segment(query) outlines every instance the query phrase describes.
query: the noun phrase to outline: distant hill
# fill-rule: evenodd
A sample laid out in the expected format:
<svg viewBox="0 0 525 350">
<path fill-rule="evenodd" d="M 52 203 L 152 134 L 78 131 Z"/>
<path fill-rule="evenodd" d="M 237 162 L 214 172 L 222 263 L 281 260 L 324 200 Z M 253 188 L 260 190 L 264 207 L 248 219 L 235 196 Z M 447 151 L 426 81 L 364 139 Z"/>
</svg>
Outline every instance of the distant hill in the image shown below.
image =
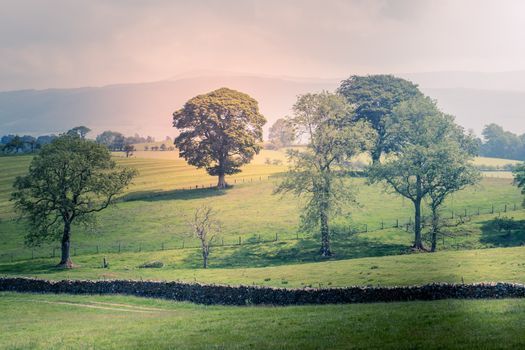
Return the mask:
<svg viewBox="0 0 525 350">
<path fill-rule="evenodd" d="M 209 77 L 184 78 L 178 80 L 136 84 L 114 85 L 101 87 L 69 89 L 31 90 L 0 92 L 0 134 L 11 133 L 22 133 L 37 134 L 62 131 L 77 125 L 86 125 L 93 129 L 94 134 L 107 129 L 115 130 L 128 134 L 152 135 L 162 139 L 168 135 L 172 136 L 175 132 L 171 124 L 171 114 L 191 97 L 225 86 L 246 92 L 259 101 L 261 111 L 269 121 L 267 127 L 278 118 L 288 114 L 298 94 L 326 89 L 332 90 L 338 85 L 337 81 L 296 80 L 283 78 L 273 78 L 246 76 L 231 77 L 215 76 Z"/>
<path fill-rule="evenodd" d="M 195 76 L 180 76 L 169 80 L 156 82 L 67 89 L 27 90 L 0 92 L 0 134 L 12 133 L 31 134 L 58 133 L 78 125 L 86 125 L 93 129 L 92 137 L 97 133 L 109 129 L 131 134 L 151 135 L 160 139 L 176 134 L 171 125 L 171 114 L 193 96 L 225 86 L 248 93 L 259 101 L 261 110 L 268 120 L 267 128 L 278 118 L 290 113 L 293 104 L 299 94 L 324 90 L 333 90 L 339 85 L 340 79 L 324 80 L 320 79 L 217 74 Z M 498 73 L 444 72 L 404 74 L 400 75 L 419 84 L 425 93 L 437 100 L 443 110 L 456 116 L 459 123 L 468 129 L 473 129 L 479 134 L 484 125 L 493 122 L 517 133 L 525 133 L 525 72 Z"/>
</svg>

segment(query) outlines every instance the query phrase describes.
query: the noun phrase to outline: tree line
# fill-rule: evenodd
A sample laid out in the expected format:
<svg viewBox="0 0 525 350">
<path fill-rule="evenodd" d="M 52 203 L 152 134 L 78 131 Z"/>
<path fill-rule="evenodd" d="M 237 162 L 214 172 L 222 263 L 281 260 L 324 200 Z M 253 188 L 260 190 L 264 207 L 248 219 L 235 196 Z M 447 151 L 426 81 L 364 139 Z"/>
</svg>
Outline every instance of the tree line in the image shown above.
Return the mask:
<svg viewBox="0 0 525 350">
<path fill-rule="evenodd" d="M 509 131 L 504 130 L 501 126 L 493 123 L 484 127 L 482 134 L 484 139 L 479 139 L 479 153 L 481 156 L 517 160 L 525 160 L 525 134 L 518 135 Z"/>
<path fill-rule="evenodd" d="M 37 152 L 45 145 L 49 144 L 58 137 L 56 134 L 43 135 L 36 137 L 28 135 L 16 135 L 11 134 L 0 137 L 0 151 L 5 154 L 20 154 Z M 138 134 L 131 136 L 126 136 L 119 132 L 108 130 L 96 136 L 95 141 L 100 144 L 105 145 L 110 151 L 121 152 L 125 152 L 127 156 L 131 155 L 135 150 L 134 144 L 143 143 L 154 143 L 156 138 L 149 136 L 143 137 Z M 66 134 L 77 135 L 83 139 L 91 132 L 91 129 L 85 126 L 77 126 L 67 131 Z M 168 150 L 169 146 L 164 145 L 164 147 L 160 147 L 155 150 Z M 170 138 L 169 143 L 172 143 Z"/>
<path fill-rule="evenodd" d="M 372 161 L 366 170 L 368 184 L 381 183 L 386 190 L 406 198 L 413 204 L 413 249 L 421 251 L 436 251 L 436 241 L 446 222 L 440 215 L 442 205 L 451 194 L 479 181 L 481 175 L 471 162 L 478 151 L 479 141 L 454 122 L 454 117 L 439 111 L 435 101 L 421 93 L 414 83 L 390 75 L 351 76 L 334 92 L 307 93 L 299 96 L 293 107 L 293 114 L 283 119 L 281 125 L 287 132 L 273 130 L 283 143 L 299 139 L 306 143 L 305 147 L 287 150 L 290 166 L 275 188 L 275 194 L 290 193 L 302 199 L 301 229 L 320 234 L 320 256 L 329 257 L 334 254 L 331 244 L 331 224 L 338 215 L 351 215 L 352 204 L 356 204 L 356 182 L 348 180 L 353 157 L 364 152 L 369 153 Z M 12 197 L 19 212 L 29 222 L 28 244 L 37 244 L 46 239 L 62 240 L 61 266 L 72 267 L 69 249 L 72 223 L 87 223 L 94 218 L 95 213 L 108 207 L 136 176 L 136 171 L 116 166 L 109 151 L 116 140 L 120 142 L 120 136 L 109 132 L 102 133 L 95 141 L 86 139 L 84 134 L 78 131 L 63 134 L 44 147 L 33 159 L 27 175 L 17 177 Z M 246 94 L 226 87 L 189 99 L 171 118 L 179 133 L 174 142 L 182 158 L 195 167 L 204 168 L 209 174 L 218 178 L 217 189 L 223 190 L 229 187 L 226 176 L 237 173 L 261 150 L 262 132 L 266 119 L 259 111 L 258 102 Z M 211 240 L 218 224 L 209 207 L 196 212 L 191 225 L 202 244 L 204 267 L 207 263 Z M 427 202 L 431 210 L 431 247 L 425 247 L 422 237 L 422 206 Z M 525 165 L 515 168 L 518 187 L 525 188 Z"/>
</svg>

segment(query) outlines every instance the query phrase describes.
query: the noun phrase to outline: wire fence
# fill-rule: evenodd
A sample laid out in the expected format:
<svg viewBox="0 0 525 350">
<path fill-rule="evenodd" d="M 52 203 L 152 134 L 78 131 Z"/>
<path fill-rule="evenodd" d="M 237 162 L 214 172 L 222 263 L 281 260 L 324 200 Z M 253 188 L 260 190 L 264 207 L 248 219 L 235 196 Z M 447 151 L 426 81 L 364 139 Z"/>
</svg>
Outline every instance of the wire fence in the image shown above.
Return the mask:
<svg viewBox="0 0 525 350">
<path fill-rule="evenodd" d="M 104 243 L 88 245 L 71 243 L 71 256 L 103 254 L 134 253 L 170 250 L 193 249 L 200 248 L 200 242 L 196 239 L 188 237 L 153 243 L 146 241 Z M 211 247 L 232 247 L 259 244 L 273 244 L 280 241 L 297 241 L 311 238 L 311 236 L 303 233 L 254 234 L 220 237 L 211 243 Z M 61 250 L 59 245 L 47 245 L 33 248 L 23 248 L 0 252 L 0 262 L 9 262 L 45 258 L 60 258 Z M 470 219 L 472 217 L 489 214 L 498 215 L 522 209 L 521 205 L 513 204 L 500 204 L 485 208 L 454 210 L 445 211 L 441 213 L 443 219 L 454 220 Z M 344 228 L 345 233 L 352 234 L 360 234 L 390 229 L 398 229 L 408 232 L 413 229 L 413 218 L 402 220 L 398 219 L 392 220 L 383 220 L 373 225 L 369 224 L 353 224 Z M 430 222 L 430 217 L 422 215 L 422 227 L 428 226 Z"/>
</svg>

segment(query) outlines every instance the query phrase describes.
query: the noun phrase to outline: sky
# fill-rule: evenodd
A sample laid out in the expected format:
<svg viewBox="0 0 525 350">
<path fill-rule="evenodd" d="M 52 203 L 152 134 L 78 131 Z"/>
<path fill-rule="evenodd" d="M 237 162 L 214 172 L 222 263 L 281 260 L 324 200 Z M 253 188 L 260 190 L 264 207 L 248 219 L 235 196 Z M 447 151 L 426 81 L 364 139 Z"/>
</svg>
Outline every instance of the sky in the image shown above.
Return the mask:
<svg viewBox="0 0 525 350">
<path fill-rule="evenodd" d="M 297 0 L 204 0 L 198 1 L 148 0 L 0 0 L 0 90 L 89 86 L 162 80 L 189 72 L 213 70 L 261 75 L 330 78 L 338 78 L 356 74 L 449 71 L 475 71 L 488 72 L 525 70 L 525 1 L 517 0 Z"/>
</svg>

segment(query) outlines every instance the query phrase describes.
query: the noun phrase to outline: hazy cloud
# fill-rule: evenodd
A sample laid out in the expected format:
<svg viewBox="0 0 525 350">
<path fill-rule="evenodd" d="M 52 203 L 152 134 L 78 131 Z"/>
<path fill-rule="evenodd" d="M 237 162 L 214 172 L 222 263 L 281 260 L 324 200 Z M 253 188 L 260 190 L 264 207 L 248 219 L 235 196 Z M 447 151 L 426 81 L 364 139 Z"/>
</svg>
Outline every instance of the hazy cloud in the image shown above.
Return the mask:
<svg viewBox="0 0 525 350">
<path fill-rule="evenodd" d="M 0 9 L 0 90 L 95 85 L 123 82 L 159 80 L 191 70 L 209 69 L 238 71 L 265 74 L 324 77 L 339 77 L 356 73 L 462 70 L 499 71 L 525 69 L 525 42 L 521 39 L 525 28 L 525 2 L 517 0 L 489 1 L 424 0 L 282 1 L 178 1 L 156 0 L 150 1 L 130 0 L 3 0 Z"/>
</svg>

